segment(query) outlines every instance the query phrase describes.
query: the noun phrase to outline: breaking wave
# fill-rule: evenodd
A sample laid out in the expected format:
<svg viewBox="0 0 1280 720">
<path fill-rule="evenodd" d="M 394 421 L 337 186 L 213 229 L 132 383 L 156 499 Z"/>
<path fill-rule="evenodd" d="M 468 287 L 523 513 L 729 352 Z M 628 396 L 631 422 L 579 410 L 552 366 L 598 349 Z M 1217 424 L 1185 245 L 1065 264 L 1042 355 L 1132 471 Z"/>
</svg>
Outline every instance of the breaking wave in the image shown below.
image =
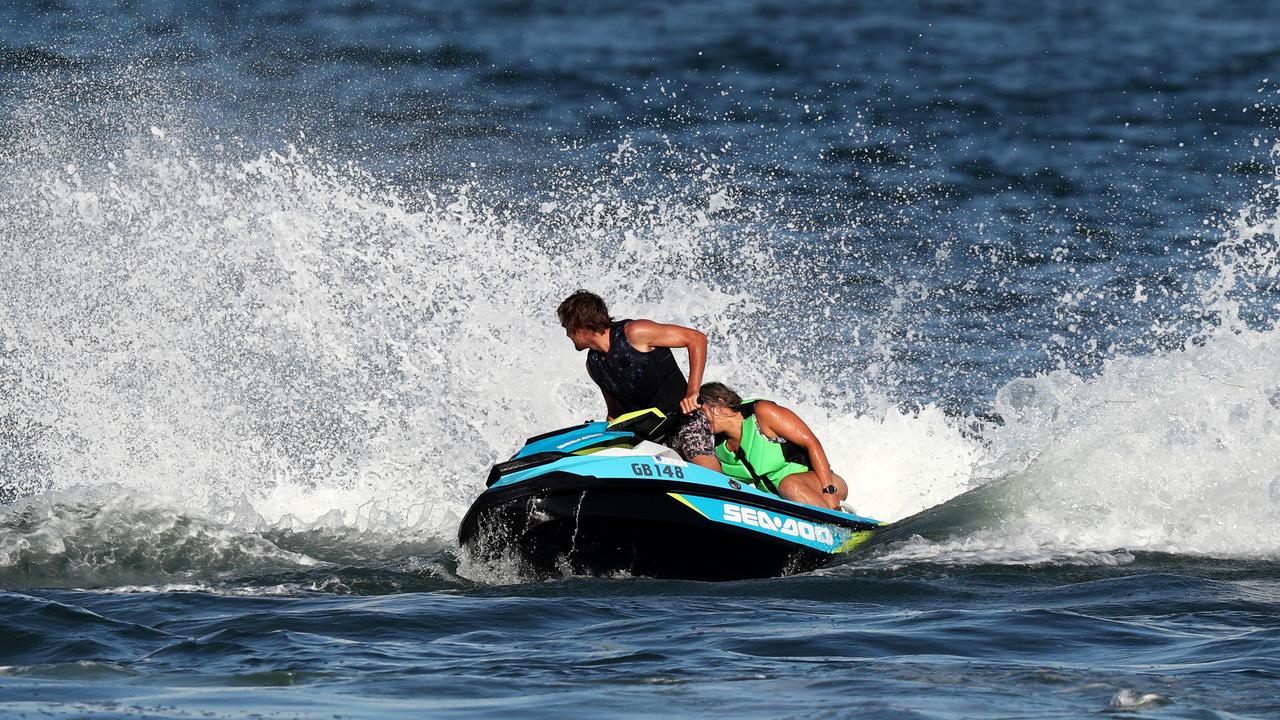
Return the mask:
<svg viewBox="0 0 1280 720">
<path fill-rule="evenodd" d="M 985 453 L 973 470 L 980 487 L 942 507 L 921 514 L 894 532 L 899 539 L 917 533 L 887 550 L 877 562 L 1058 563 L 1114 564 L 1132 561 L 1134 551 L 1236 557 L 1276 557 L 1280 552 L 1280 330 L 1274 323 L 1280 264 L 1280 208 L 1275 203 L 1277 185 L 1266 185 L 1256 201 L 1227 226 L 1223 239 L 1211 252 L 1213 271 L 1204 277 L 1195 303 L 1184 309 L 1204 322 L 1179 348 L 1111 359 L 1087 378 L 1064 371 L 1010 381 L 995 395 L 994 410 L 1004 422 L 984 430 Z"/>
</svg>

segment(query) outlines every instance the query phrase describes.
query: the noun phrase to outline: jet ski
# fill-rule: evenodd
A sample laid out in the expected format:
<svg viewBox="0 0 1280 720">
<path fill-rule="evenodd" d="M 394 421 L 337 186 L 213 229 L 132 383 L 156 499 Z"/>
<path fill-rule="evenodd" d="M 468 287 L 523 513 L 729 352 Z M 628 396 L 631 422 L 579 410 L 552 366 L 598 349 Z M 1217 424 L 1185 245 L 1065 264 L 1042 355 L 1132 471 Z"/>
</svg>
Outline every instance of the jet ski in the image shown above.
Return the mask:
<svg viewBox="0 0 1280 720">
<path fill-rule="evenodd" d="M 485 490 L 472 505 L 460 525 L 459 542 L 472 559 L 487 562 L 514 562 L 521 575 L 537 577 L 572 575 L 623 575 L 679 579 L 726 580 L 780 576 L 813 570 L 865 543 L 882 524 L 877 520 L 792 502 L 726 475 L 682 460 L 677 453 L 659 442 L 671 422 L 658 410 L 650 409 L 622 416 L 611 422 L 589 422 L 531 437 L 511 459 L 492 466 Z"/>
</svg>

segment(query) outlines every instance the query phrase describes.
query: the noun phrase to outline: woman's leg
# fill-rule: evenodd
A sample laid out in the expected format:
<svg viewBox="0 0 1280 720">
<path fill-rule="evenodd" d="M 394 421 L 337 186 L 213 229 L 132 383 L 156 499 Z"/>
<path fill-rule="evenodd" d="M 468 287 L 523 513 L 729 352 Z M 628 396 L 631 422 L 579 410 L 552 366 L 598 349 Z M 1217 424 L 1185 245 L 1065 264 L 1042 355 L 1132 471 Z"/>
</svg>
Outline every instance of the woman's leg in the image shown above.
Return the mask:
<svg viewBox="0 0 1280 720">
<path fill-rule="evenodd" d="M 790 475 L 784 478 L 779 484 L 779 494 L 786 499 L 826 509 L 839 509 L 839 504 L 838 494 L 828 494 L 822 492 L 822 487 L 816 473 L 810 471 Z M 844 484 L 842 480 L 838 487 Z"/>
</svg>

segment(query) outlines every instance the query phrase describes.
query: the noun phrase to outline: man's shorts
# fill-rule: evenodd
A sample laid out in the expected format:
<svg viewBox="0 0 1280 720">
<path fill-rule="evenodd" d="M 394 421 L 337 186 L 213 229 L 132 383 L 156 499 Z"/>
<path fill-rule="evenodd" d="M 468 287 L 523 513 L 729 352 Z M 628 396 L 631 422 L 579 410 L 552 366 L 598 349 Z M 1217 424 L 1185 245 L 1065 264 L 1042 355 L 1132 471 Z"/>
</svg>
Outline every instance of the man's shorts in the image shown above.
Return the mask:
<svg viewBox="0 0 1280 720">
<path fill-rule="evenodd" d="M 669 446 L 677 452 L 684 460 L 691 460 L 697 456 L 714 454 L 714 440 L 708 417 L 699 409 L 683 418 L 684 422 L 680 425 L 668 439 Z"/>
</svg>

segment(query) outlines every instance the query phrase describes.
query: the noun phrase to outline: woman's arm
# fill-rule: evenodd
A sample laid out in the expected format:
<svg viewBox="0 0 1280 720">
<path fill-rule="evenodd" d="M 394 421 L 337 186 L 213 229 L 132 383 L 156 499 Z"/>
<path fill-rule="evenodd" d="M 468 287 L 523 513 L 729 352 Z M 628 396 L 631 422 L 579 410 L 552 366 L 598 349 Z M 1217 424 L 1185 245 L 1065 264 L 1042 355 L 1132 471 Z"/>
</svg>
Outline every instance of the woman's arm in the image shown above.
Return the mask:
<svg viewBox="0 0 1280 720">
<path fill-rule="evenodd" d="M 760 430 L 802 447 L 807 451 L 812 469 L 824 488 L 833 484 L 832 473 L 828 459 L 820 442 L 808 426 L 793 411 L 769 401 L 758 401 L 755 406 L 755 413 Z"/>
</svg>

